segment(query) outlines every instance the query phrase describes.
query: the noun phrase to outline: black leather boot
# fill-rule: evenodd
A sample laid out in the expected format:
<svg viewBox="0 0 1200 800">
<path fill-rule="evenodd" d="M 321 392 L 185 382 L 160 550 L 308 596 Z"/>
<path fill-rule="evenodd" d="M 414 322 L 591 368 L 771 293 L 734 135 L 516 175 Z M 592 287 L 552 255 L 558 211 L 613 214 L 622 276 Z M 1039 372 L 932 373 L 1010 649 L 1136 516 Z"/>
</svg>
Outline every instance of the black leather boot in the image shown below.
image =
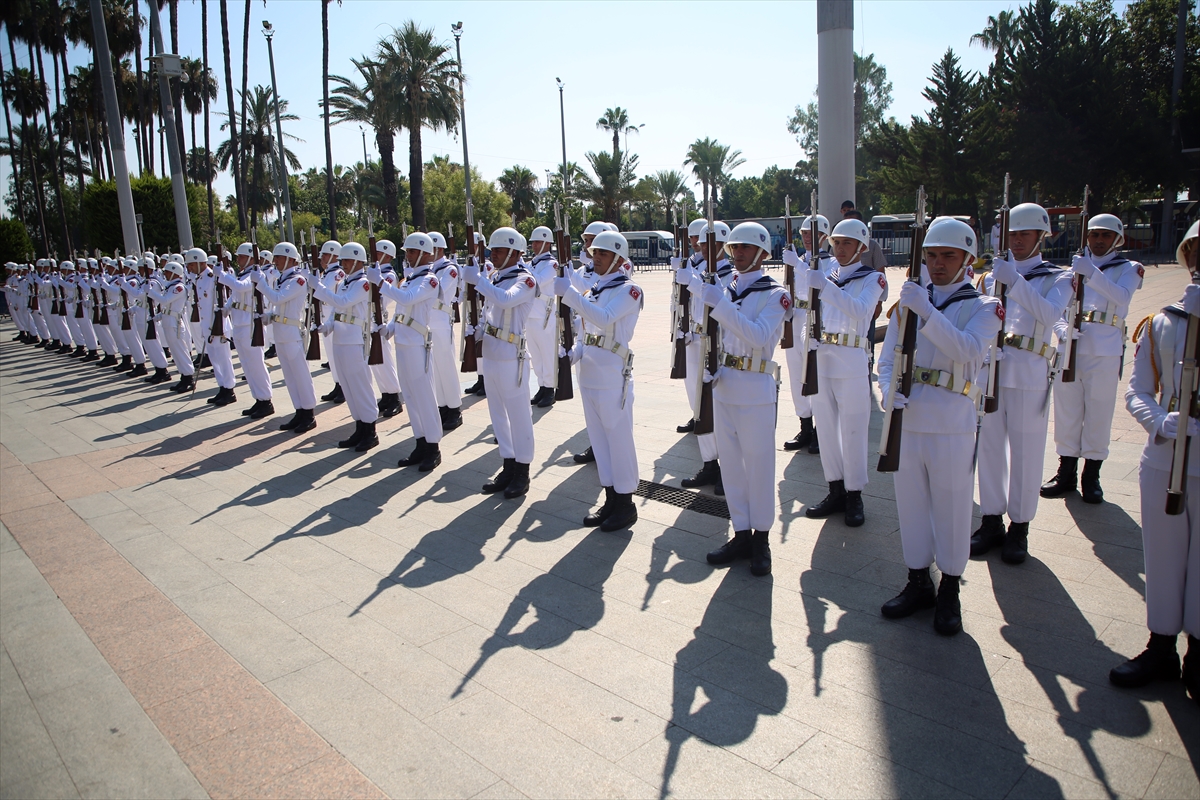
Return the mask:
<svg viewBox="0 0 1200 800">
<path fill-rule="evenodd" d="M 676 430 L 679 433 L 690 433 L 694 431 L 695 422 L 694 418 L 690 418 L 685 424 L 677 426 Z"/>
<path fill-rule="evenodd" d="M 299 422 L 295 426 L 292 431 L 296 434 L 301 434 L 316 428 L 315 415 L 315 409 L 297 409 L 297 416 L 303 415 Z"/>
<path fill-rule="evenodd" d="M 355 421 L 355 430 L 348 439 L 338 441 L 338 448 L 351 448 L 356 447 L 363 438 L 364 434 L 364 423 Z"/>
<path fill-rule="evenodd" d="M 960 576 L 952 576 L 943 573 L 941 579 L 937 594 L 934 624 L 936 632 L 944 636 L 952 636 L 960 632 L 962 628 L 961 609 L 959 596 Z"/>
<path fill-rule="evenodd" d="M 250 419 L 255 420 L 262 419 L 272 415 L 276 412 L 271 399 L 257 401 L 252 408 L 249 415 Z"/>
<path fill-rule="evenodd" d="M 80 360 L 83 362 L 92 362 L 99 361 L 100 357 L 98 351 L 93 349 L 94 350 L 88 350 L 86 355 Z"/>
<path fill-rule="evenodd" d="M 537 404 L 538 407 L 545 409 L 554 406 L 556 402 L 555 393 L 555 389 L 547 386 L 545 395 L 542 398 Z"/>
<path fill-rule="evenodd" d="M 531 406 L 538 406 L 546 396 L 547 388 L 543 386 L 539 388 L 530 401 Z"/>
<path fill-rule="evenodd" d="M 813 440 L 814 432 L 812 417 L 800 418 L 800 432 L 792 439 L 784 442 L 783 447 L 785 451 L 797 451 L 808 447 Z"/>
<path fill-rule="evenodd" d="M 284 431 L 294 430 L 301 420 L 303 413 L 299 408 L 295 413 L 293 417 L 279 426 L 279 430 Z"/>
<path fill-rule="evenodd" d="M 1028 554 L 1028 531 L 1029 523 L 1021 523 L 1011 522 L 1002 547 L 1002 559 L 1005 563 L 1016 565 L 1023 563 L 1026 559 Z"/>
<path fill-rule="evenodd" d="M 1200 706 L 1200 640 L 1189 634 L 1188 639 L 1188 647 L 1183 662 L 1182 675 L 1186 690 L 1195 702 Z"/>
<path fill-rule="evenodd" d="M 1104 494 L 1099 479 L 1100 472 L 1103 460 L 1086 459 L 1080 482 L 1080 488 L 1083 501 L 1090 504 L 1099 504 L 1103 503 Z"/>
<path fill-rule="evenodd" d="M 721 477 L 719 463 L 715 458 L 714 460 L 704 462 L 702 468 L 693 476 L 689 478 L 685 478 L 681 480 L 681 486 L 685 488 L 696 488 L 710 485 L 714 485 L 719 482 Z"/>
<path fill-rule="evenodd" d="M 590 445 L 586 450 L 573 456 L 574 462 L 578 464 L 585 464 L 594 462 L 595 458 L 593 450 Z"/>
<path fill-rule="evenodd" d="M 169 390 L 177 394 L 181 394 L 185 392 L 191 391 L 194 386 L 194 375 L 182 375 L 178 383 L 171 387 Z"/>
<path fill-rule="evenodd" d="M 1041 486 L 1040 496 L 1046 498 L 1054 498 L 1063 496 L 1077 489 L 1078 471 L 1078 458 L 1060 456 L 1058 470 L 1055 476 Z"/>
<path fill-rule="evenodd" d="M 464 394 L 469 395 L 477 394 L 483 387 L 483 378 L 481 374 L 478 378 L 476 383 L 464 390 Z"/>
<path fill-rule="evenodd" d="M 81 344 L 76 346 L 74 350 L 70 353 L 70 357 L 75 358 L 86 356 L 87 352 L 87 348 Z"/>
<path fill-rule="evenodd" d="M 584 526 L 589 527 L 596 527 L 602 524 L 612 513 L 615 493 L 612 487 L 604 487 L 605 497 L 604 503 L 595 511 L 586 516 L 583 522 Z"/>
<path fill-rule="evenodd" d="M 865 520 L 865 513 L 860 491 L 846 491 L 844 519 L 845 525 L 849 527 L 858 527 L 864 524 Z"/>
<path fill-rule="evenodd" d="M 440 452 L 440 445 L 437 443 L 427 443 L 423 459 L 419 467 L 419 472 L 427 472 L 431 471 L 441 464 L 442 460 Z"/>
<path fill-rule="evenodd" d="M 170 381 L 170 376 L 168 370 L 165 368 L 155 368 L 155 373 L 144 380 L 145 383 L 155 385 Z"/>
<path fill-rule="evenodd" d="M 113 372 L 123 372 L 132 370 L 133 366 L 132 361 L 132 356 L 126 355 L 122 357 L 120 364 L 119 364 L 113 368 Z"/>
<path fill-rule="evenodd" d="M 611 514 L 601 524 L 601 530 L 605 532 L 613 532 L 631 527 L 638 520 L 638 513 L 637 508 L 632 499 L 632 494 L 618 493 L 614 491 L 614 500 Z"/>
<path fill-rule="evenodd" d="M 818 432 L 814 425 L 811 443 L 809 445 L 808 450 L 809 454 L 819 455 L 820 451 Z"/>
<path fill-rule="evenodd" d="M 147 366 L 144 363 L 140 364 L 136 364 L 130 371 L 128 377 L 134 378 L 146 376 L 148 372 Z"/>
<path fill-rule="evenodd" d="M 320 400 L 330 402 L 336 405 L 346 401 L 341 387 L 339 383 L 335 383 L 334 387 L 330 392 L 322 396 Z"/>
<path fill-rule="evenodd" d="M 1154 681 L 1172 681 L 1181 678 L 1180 662 L 1176 647 L 1177 636 L 1151 633 L 1146 649 L 1139 655 L 1113 668 L 1109 673 L 1110 683 L 1123 688 L 1136 688 L 1144 686 Z M 1192 648 L 1189 640 L 1189 656 L 1192 652 Z"/>
<path fill-rule="evenodd" d="M 509 484 L 504 490 L 504 496 L 509 499 L 512 499 L 526 494 L 530 485 L 529 471 L 530 465 L 514 461 L 513 476 Z"/>
<path fill-rule="evenodd" d="M 398 467 L 407 467 L 421 464 L 424 458 L 427 445 L 427 440 L 423 437 L 416 438 L 416 446 L 410 455 L 398 461 Z"/>
<path fill-rule="evenodd" d="M 395 416 L 402 410 L 399 393 L 384 393 L 379 403 L 379 414 L 387 419 Z"/>
<path fill-rule="evenodd" d="M 770 575 L 772 563 L 769 541 L 769 531 L 761 531 L 755 530 L 752 534 L 750 543 L 751 551 L 751 563 L 750 568 L 752 575 L 759 577 Z"/>
<path fill-rule="evenodd" d="M 272 344 L 264 353 L 264 359 L 270 359 L 277 358 L 277 352 L 276 345 Z"/>
<path fill-rule="evenodd" d="M 442 421 L 442 426 L 443 432 L 449 432 L 455 430 L 463 424 L 463 420 L 461 411 L 461 407 L 455 408 L 447 407 L 447 412 Z"/>
<path fill-rule="evenodd" d="M 376 422 L 364 423 L 363 436 L 354 448 L 356 452 L 365 452 L 375 447 L 379 444 L 379 439 L 376 430 Z"/>
<path fill-rule="evenodd" d="M 494 478 L 482 487 L 482 492 L 486 494 L 492 494 L 503 490 L 509 486 L 513 478 L 514 469 L 516 463 L 515 458 L 505 458 L 503 462 L 503 468 Z"/>
<path fill-rule="evenodd" d="M 883 604 L 881 608 L 881 615 L 889 619 L 898 619 L 907 617 L 920 610 L 934 607 L 937 601 L 934 587 L 928 568 L 922 569 L 909 569 L 908 582 L 902 591 L 895 597 Z"/>
<path fill-rule="evenodd" d="M 727 565 L 739 559 L 750 558 L 752 553 L 751 541 L 753 533 L 749 530 L 734 531 L 734 536 L 722 546 L 708 553 L 706 557 L 708 564 L 715 566 L 722 566 Z"/>
<path fill-rule="evenodd" d="M 977 557 L 986 554 L 990 549 L 1003 544 L 1005 537 L 1005 529 L 1001 515 L 983 515 L 980 527 L 971 535 L 970 556 Z"/>
<path fill-rule="evenodd" d="M 836 513 L 845 511 L 847 507 L 846 498 L 846 493 L 843 480 L 836 480 L 829 483 L 829 492 L 825 498 L 814 506 L 808 507 L 805 511 L 806 517 L 816 519 L 824 518 Z"/>
<path fill-rule="evenodd" d="M 119 363 L 115 354 L 106 354 L 104 358 L 99 362 L 97 364 L 98 367 L 112 367 Z"/>
</svg>

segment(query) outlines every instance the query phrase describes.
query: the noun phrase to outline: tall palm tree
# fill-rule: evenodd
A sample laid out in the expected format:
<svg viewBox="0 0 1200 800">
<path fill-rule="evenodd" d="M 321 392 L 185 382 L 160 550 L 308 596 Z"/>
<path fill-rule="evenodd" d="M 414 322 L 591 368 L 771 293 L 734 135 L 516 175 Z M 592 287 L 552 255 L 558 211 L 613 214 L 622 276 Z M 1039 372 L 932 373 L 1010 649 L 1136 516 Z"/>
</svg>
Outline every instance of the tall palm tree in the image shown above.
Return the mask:
<svg viewBox="0 0 1200 800">
<path fill-rule="evenodd" d="M 20 166 L 15 143 L 9 107 L 10 101 L 8 94 L 7 80 L 0 80 L 0 101 L 3 105 L 6 128 L 8 132 L 8 142 L 15 193 L 16 205 L 15 210 L 18 221 L 25 225 L 24 212 L 24 202 Z M 2 53 L 0 53 L 0 74 L 7 78 L 8 73 L 4 71 Z"/>
<path fill-rule="evenodd" d="M 228 108 L 227 124 L 230 128 L 230 138 L 235 141 L 239 140 L 236 122 L 230 48 L 227 0 L 220 0 L 220 9 L 225 79 Z M 233 173 L 235 185 L 235 195 L 240 228 L 244 233 L 248 231 L 244 190 L 241 178 L 242 172 L 240 154 L 235 147 L 230 155 L 233 161 Z"/>
<path fill-rule="evenodd" d="M 245 154 L 248 179 L 246 199 L 251 227 L 257 227 L 258 214 L 271 208 L 276 202 L 272 176 L 278 173 L 278 149 L 274 133 L 275 100 L 271 89 L 255 85 L 250 97 L 244 99 L 247 110 L 247 123 L 240 133 L 240 142 L 232 136 L 216 148 L 215 156 L 220 169 L 230 169 L 238 152 Z M 280 121 L 290 121 L 298 119 L 297 115 L 286 113 L 288 102 L 281 99 L 278 103 Z M 284 155 L 290 168 L 299 169 L 300 163 L 292 151 L 284 146 Z M 230 119 L 221 129 L 232 129 L 234 120 Z M 286 138 L 296 139 L 296 137 L 286 134 Z"/>
<path fill-rule="evenodd" d="M 337 239 L 335 190 L 333 180 L 333 166 L 330 125 L 329 60 L 329 25 L 328 8 L 330 0 L 321 0 L 322 12 L 322 85 L 323 95 L 322 114 L 324 130 L 326 163 L 326 187 L 328 204 L 329 226 L 331 239 Z M 338 0 L 339 6 L 342 0 Z"/>
<path fill-rule="evenodd" d="M 241 95 L 242 100 L 241 111 L 241 119 L 240 124 L 244 129 L 247 124 L 247 100 L 249 96 L 248 85 L 249 34 L 250 28 L 251 4 L 250 0 L 245 0 L 245 6 L 243 36 L 243 53 L 241 83 Z M 248 161 L 248 153 L 243 149 L 241 156 L 242 178 L 243 186 L 247 185 L 247 175 L 249 170 Z"/>
<path fill-rule="evenodd" d="M 730 171 L 746 162 L 739 150 L 731 150 L 729 146 L 720 144 L 717 140 L 707 138 L 694 141 L 689 147 L 684 165 L 692 167 L 692 171 L 697 180 L 701 183 L 703 191 L 702 201 L 706 209 L 710 201 L 715 207 L 717 190 L 728 182 Z"/>
<path fill-rule="evenodd" d="M 423 185 L 422 128 L 456 130 L 459 119 L 459 63 L 450 55 L 450 48 L 445 42 L 435 42 L 433 30 L 423 30 L 410 21 L 380 42 L 376 58 L 397 95 L 399 121 L 409 132 L 409 176 L 410 198 L 414 227 L 424 230 L 426 226 L 425 202 Z"/>
<path fill-rule="evenodd" d="M 639 128 L 630 124 L 630 120 L 627 111 L 619 107 L 607 109 L 597 122 L 597 128 L 613 133 L 613 160 L 619 160 L 620 144 L 620 134 L 630 132 L 637 133 Z"/>
<path fill-rule="evenodd" d="M 41 103 L 38 94 L 46 92 L 46 87 L 34 75 L 30 69 L 15 68 L 4 74 L 5 93 L 14 110 L 21 119 L 21 148 L 17 151 L 14 145 L 10 150 L 10 156 L 15 149 L 20 155 L 23 164 L 28 164 L 34 190 L 33 200 L 37 212 L 42 243 L 48 254 L 51 248 L 44 213 L 45 203 L 37 158 L 25 153 L 27 146 L 34 140 L 29 131 L 31 118 L 36 130 L 36 115 Z M 13 41 L 12 29 L 6 21 L 9 32 L 10 49 Z M 22 173 L 24 168 L 20 171 L 14 170 L 14 176 Z M 13 134 L 10 128 L 10 141 Z"/>
<path fill-rule="evenodd" d="M 607 152 L 588 152 L 586 156 L 594 174 L 594 178 L 584 173 L 576 186 L 579 194 L 583 199 L 600 207 L 603 219 L 612 222 L 618 222 L 621 205 L 633 196 L 637 156 L 627 156 L 618 152 L 618 157 L 614 158 Z"/>
<path fill-rule="evenodd" d="M 675 207 L 678 199 L 687 192 L 686 179 L 682 172 L 675 170 L 664 170 L 647 177 L 648 184 L 655 194 L 657 207 L 663 211 L 665 219 L 670 220 L 671 209 Z"/>
<path fill-rule="evenodd" d="M 182 102 L 191 119 L 191 136 L 192 150 L 197 149 L 196 116 L 206 111 L 208 101 L 216 99 L 218 90 L 216 79 L 206 68 L 202 60 L 185 57 L 182 60 L 182 68 L 187 80 L 182 83 Z"/>
<path fill-rule="evenodd" d="M 375 133 L 375 141 L 380 154 L 385 198 L 385 220 L 392 225 L 400 223 L 398 207 L 398 191 L 394 158 L 395 132 L 399 125 L 399 114 L 396 95 L 388 84 L 382 83 L 382 65 L 372 61 L 350 59 L 364 80 L 361 86 L 347 78 L 335 75 L 328 76 L 338 85 L 330 98 L 331 116 L 338 123 L 350 121 L 369 125 Z"/>
<path fill-rule="evenodd" d="M 502 190 L 509 196 L 513 215 L 518 223 L 536 213 L 538 209 L 537 179 L 533 172 L 520 164 L 505 170 L 499 178 L 498 182 Z"/>
<path fill-rule="evenodd" d="M 218 238 L 215 221 L 214 198 L 212 187 L 214 172 L 212 163 L 210 141 L 210 99 L 215 100 L 216 95 L 215 91 L 211 99 L 207 93 L 203 93 L 204 133 L 204 147 L 206 162 L 205 168 L 206 180 L 207 209 L 208 213 L 210 241 L 209 247 L 211 248 L 211 240 Z M 211 77 L 215 88 L 216 80 L 209 66 L 208 57 L 208 19 L 207 0 L 201 0 L 202 24 L 202 59 L 203 73 Z"/>
</svg>

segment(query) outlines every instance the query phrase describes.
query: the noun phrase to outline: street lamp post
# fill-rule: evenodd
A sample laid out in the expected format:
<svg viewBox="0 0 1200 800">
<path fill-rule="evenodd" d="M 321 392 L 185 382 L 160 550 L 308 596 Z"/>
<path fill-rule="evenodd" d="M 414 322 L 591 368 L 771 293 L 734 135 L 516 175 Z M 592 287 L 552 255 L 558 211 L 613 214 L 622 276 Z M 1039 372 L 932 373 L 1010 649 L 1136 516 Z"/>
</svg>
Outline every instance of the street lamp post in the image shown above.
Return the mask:
<svg viewBox="0 0 1200 800">
<path fill-rule="evenodd" d="M 452 32 L 455 39 L 457 60 L 459 69 L 458 74 L 460 86 L 460 119 L 463 145 L 465 197 L 469 224 L 473 223 L 473 215 L 471 193 L 471 182 L 465 114 L 465 87 L 463 73 L 460 41 L 463 30 L 463 25 L 460 21 L 452 26 Z M 470 231 L 468 235 L 467 244 L 469 253 L 474 247 L 474 232 Z"/>
<path fill-rule="evenodd" d="M 264 19 L 263 24 L 263 33 L 267 41 L 273 94 L 275 99 L 275 119 L 277 132 L 279 176 L 282 191 L 287 234 L 287 241 L 294 242 L 294 236 L 293 222 L 290 201 L 290 195 L 284 143 L 282 136 L 280 110 L 280 97 L 277 89 L 272 42 L 274 31 L 270 23 Z"/>
</svg>

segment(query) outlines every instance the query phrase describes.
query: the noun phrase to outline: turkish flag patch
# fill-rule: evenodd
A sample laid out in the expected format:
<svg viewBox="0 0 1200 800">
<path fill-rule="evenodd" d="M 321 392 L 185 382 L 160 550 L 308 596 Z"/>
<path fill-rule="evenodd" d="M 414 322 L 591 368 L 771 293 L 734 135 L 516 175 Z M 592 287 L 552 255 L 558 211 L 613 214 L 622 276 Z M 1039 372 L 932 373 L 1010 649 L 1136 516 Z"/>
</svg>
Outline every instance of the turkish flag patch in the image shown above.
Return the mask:
<svg viewBox="0 0 1200 800">
<path fill-rule="evenodd" d="M 995 305 L 995 312 L 998 318 L 1003 322 L 1006 317 L 1005 309 L 1003 304 L 997 303 Z"/>
<path fill-rule="evenodd" d="M 535 281 L 530 277 L 525 278 L 525 283 L 528 288 L 535 288 Z"/>
<path fill-rule="evenodd" d="M 886 278 L 882 275 L 878 276 L 878 281 L 881 288 L 886 289 L 887 285 Z"/>
<path fill-rule="evenodd" d="M 178 293 L 182 293 L 184 290 L 182 285 L 175 287 L 175 292 Z"/>
<path fill-rule="evenodd" d="M 1144 272 L 1144 268 L 1142 265 L 1138 265 L 1137 270 L 1139 277 L 1144 277 L 1145 271 Z"/>
<path fill-rule="evenodd" d="M 303 286 L 305 285 L 305 281 L 303 277 L 299 277 L 297 280 L 299 286 Z"/>
<path fill-rule="evenodd" d="M 452 269 L 451 269 L 449 274 L 452 279 L 457 279 L 458 275 L 456 270 Z"/>
<path fill-rule="evenodd" d="M 635 287 L 630 287 L 630 294 L 635 300 L 640 298 L 640 291 Z"/>
<path fill-rule="evenodd" d="M 786 293 L 785 293 L 780 296 L 780 303 L 782 307 L 786 310 L 790 309 L 791 305 L 791 301 Z"/>
<path fill-rule="evenodd" d="M 370 288 L 368 283 L 364 281 L 361 285 L 364 290 L 365 291 L 369 291 Z"/>
<path fill-rule="evenodd" d="M 430 283 L 433 288 L 436 288 L 438 285 L 437 279 L 433 277 L 430 278 Z"/>
</svg>

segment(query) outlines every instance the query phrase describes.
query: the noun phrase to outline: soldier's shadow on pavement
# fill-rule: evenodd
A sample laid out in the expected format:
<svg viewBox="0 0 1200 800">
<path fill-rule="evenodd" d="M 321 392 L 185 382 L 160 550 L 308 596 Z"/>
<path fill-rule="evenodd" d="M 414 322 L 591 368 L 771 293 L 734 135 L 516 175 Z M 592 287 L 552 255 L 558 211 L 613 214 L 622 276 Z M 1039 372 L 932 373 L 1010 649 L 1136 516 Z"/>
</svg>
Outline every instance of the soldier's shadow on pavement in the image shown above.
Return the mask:
<svg viewBox="0 0 1200 800">
<path fill-rule="evenodd" d="M 576 631 L 593 629 L 603 617 L 605 610 L 603 587 L 632 538 L 631 531 L 609 533 L 596 529 L 589 533 L 546 572 L 540 574 L 517 592 L 493 634 L 481 646 L 479 655 L 451 696 L 457 697 L 495 653 L 510 647 L 522 647 L 532 650 L 549 649 L 565 643 Z M 530 611 L 534 612 L 536 619 L 520 632 L 513 632 Z"/>
<path fill-rule="evenodd" d="M 760 716 L 780 715 L 787 703 L 789 688 L 786 678 L 770 666 L 775 652 L 772 629 L 772 591 L 761 591 L 762 603 L 756 611 L 737 611 L 739 636 L 754 646 L 738 647 L 737 671 L 725 670 L 720 685 L 704 677 L 700 668 L 711 652 L 711 642 L 714 637 L 728 640 L 730 606 L 720 599 L 726 595 L 730 586 L 744 581 L 743 571 L 735 567 L 727 571 L 694 632 L 694 638 L 677 653 L 673 672 L 672 715 L 663 734 L 668 742 L 668 752 L 664 762 L 659 796 L 664 799 L 670 795 L 670 782 L 676 770 L 683 745 L 692 738 L 726 749 L 752 737 Z M 697 697 L 701 691 L 706 701 L 693 712 Z M 757 579 L 768 587 L 773 578 Z"/>
<path fill-rule="evenodd" d="M 1145 596 L 1145 585 L 1142 573 L 1144 566 L 1140 526 L 1119 505 L 1109 502 L 1099 506 L 1085 504 L 1077 492 L 1066 496 L 1066 508 L 1085 537 L 1092 543 L 1094 555 L 1110 570 L 1141 595 Z"/>
</svg>

